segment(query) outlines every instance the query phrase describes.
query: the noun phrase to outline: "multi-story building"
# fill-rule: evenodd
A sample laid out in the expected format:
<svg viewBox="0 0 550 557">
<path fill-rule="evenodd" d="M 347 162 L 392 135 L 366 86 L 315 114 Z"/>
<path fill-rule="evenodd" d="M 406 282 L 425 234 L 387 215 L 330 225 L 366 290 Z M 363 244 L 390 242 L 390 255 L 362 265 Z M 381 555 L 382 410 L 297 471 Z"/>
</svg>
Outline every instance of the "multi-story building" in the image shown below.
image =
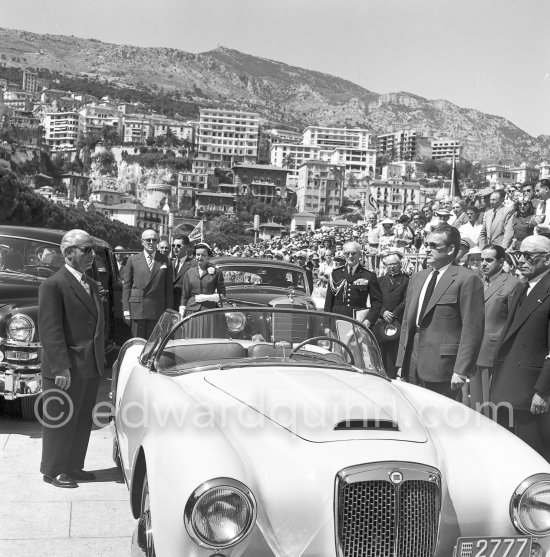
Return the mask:
<svg viewBox="0 0 550 557">
<path fill-rule="evenodd" d="M 359 149 L 369 149 L 370 145 L 371 135 L 368 130 L 351 128 L 341 128 L 322 126 L 309 126 L 304 129 L 302 136 L 302 143 L 305 145 L 315 145 L 327 148 L 336 148 L 341 147 Z"/>
<path fill-rule="evenodd" d="M 426 173 L 424 171 L 424 167 L 422 162 L 408 160 L 406 161 L 399 161 L 393 162 L 383 167 L 381 176 L 383 180 L 398 179 L 418 180 L 426 177 Z"/>
<path fill-rule="evenodd" d="M 435 160 L 444 160 L 451 162 L 454 156 L 456 161 L 458 162 L 461 156 L 463 147 L 460 141 L 456 139 L 444 138 L 431 139 L 431 145 L 432 153 L 431 158 Z"/>
<path fill-rule="evenodd" d="M 153 137 L 153 126 L 149 117 L 145 115 L 133 115 L 123 117 L 123 143 L 128 144 L 145 144 L 147 139 Z"/>
<path fill-rule="evenodd" d="M 215 167 L 230 167 L 237 162 L 253 163 L 257 162 L 259 130 L 259 114 L 251 112 L 245 112 L 220 109 L 200 109 L 200 116 L 197 146 L 198 159 L 204 162 L 195 168 L 212 173 Z"/>
<path fill-rule="evenodd" d="M 546 162 L 542 162 L 539 166 L 539 173 L 538 180 L 546 179 L 550 179 L 550 163 Z"/>
<path fill-rule="evenodd" d="M 62 99 L 67 100 L 72 99 L 70 95 L 71 94 L 64 90 L 53 89 L 49 88 L 41 91 L 40 96 L 40 101 L 42 104 L 51 103 L 56 100 Z"/>
<path fill-rule="evenodd" d="M 402 130 L 392 133 L 382 134 L 377 137 L 376 144 L 376 148 L 378 156 L 388 156 L 390 161 L 408 161 L 415 160 L 418 155 L 417 147 L 419 136 L 417 130 Z"/>
<path fill-rule="evenodd" d="M 161 235 L 166 234 L 168 230 L 169 214 L 162 209 L 151 208 L 135 203 L 121 203 L 102 208 L 102 212 L 107 216 L 113 220 L 117 220 L 131 226 L 136 226 L 143 229 L 147 228 L 151 228 L 155 230 Z"/>
<path fill-rule="evenodd" d="M 91 185 L 91 179 L 86 175 L 74 173 L 66 173 L 61 176 L 61 179 L 67 190 L 67 197 L 70 201 L 74 201 L 76 199 L 81 199 L 87 197 L 89 189 Z"/>
<path fill-rule="evenodd" d="M 194 192 L 194 197 L 195 215 L 200 216 L 205 211 L 215 211 L 232 214 L 235 210 L 236 192 L 236 187 L 231 184 L 220 184 L 219 191 L 214 191 L 207 189 L 198 190 Z"/>
<path fill-rule="evenodd" d="M 155 120 L 153 122 L 153 133 L 154 137 L 165 135 L 170 128 L 171 133 L 181 141 L 188 141 L 191 148 L 194 145 L 195 137 L 195 129 L 192 125 L 176 120 Z"/>
<path fill-rule="evenodd" d="M 418 206 L 424 203 L 425 197 L 421 189 L 420 184 L 416 182 L 398 181 L 391 180 L 386 182 L 381 181 L 373 182 L 369 187 L 364 189 L 362 193 L 361 199 L 363 207 L 367 205 L 365 199 L 366 195 L 370 192 L 378 204 L 378 210 L 379 214 L 395 219 L 402 215 L 406 205 L 410 203 L 414 204 Z"/>
<path fill-rule="evenodd" d="M 100 135 L 105 126 L 111 126 L 116 129 L 120 137 L 122 137 L 123 126 L 122 125 L 122 114 L 116 109 L 112 107 L 104 105 L 98 105 L 93 104 L 83 107 L 79 112 L 79 120 L 80 130 L 86 138 L 92 135 Z"/>
<path fill-rule="evenodd" d="M 298 178 L 298 169 L 306 160 L 321 160 L 323 154 L 328 153 L 318 146 L 289 143 L 276 143 L 271 146 L 271 164 L 277 166 L 287 168 L 290 172 L 287 179 L 287 185 L 292 187 L 297 185 Z"/>
<path fill-rule="evenodd" d="M 182 172 L 181 170 L 178 174 L 178 195 L 190 195 L 193 190 L 206 189 L 207 185 L 208 177 L 208 173 Z"/>
<path fill-rule="evenodd" d="M 274 198 L 286 197 L 286 187 L 287 175 L 290 171 L 281 167 L 269 165 L 244 164 L 232 166 L 234 176 L 233 183 L 237 188 L 236 193 L 244 196 L 248 191 L 254 196 L 266 203 L 271 203 Z"/>
<path fill-rule="evenodd" d="M 34 94 L 22 91 L 5 90 L 3 94 L 3 104 L 9 107 L 13 110 L 20 111 L 31 111 L 33 108 L 33 104 Z"/>
<path fill-rule="evenodd" d="M 128 202 L 126 194 L 117 190 L 106 188 L 97 188 L 92 191 L 89 196 L 89 201 L 100 204 L 108 206 L 113 205 L 117 205 Z"/>
<path fill-rule="evenodd" d="M 515 179 L 516 183 L 524 184 L 524 183 L 536 181 L 539 176 L 539 168 L 529 166 L 524 162 L 518 166 L 510 169 L 515 175 Z"/>
<path fill-rule="evenodd" d="M 304 161 L 298 170 L 298 180 L 296 189 L 297 201 L 297 209 L 301 212 L 306 211 L 316 214 L 323 213 L 327 215 L 339 213 L 344 177 L 344 167 L 335 165 L 329 162 L 314 160 Z"/>
<path fill-rule="evenodd" d="M 516 183 L 516 173 L 508 166 L 500 164 L 496 164 L 492 165 L 488 165 L 486 168 L 485 175 L 486 179 L 492 186 L 499 185 L 507 185 Z"/>
<path fill-rule="evenodd" d="M 44 133 L 44 144 L 53 151 L 60 151 L 75 150 L 75 146 L 78 138 L 79 126 L 79 114 L 75 111 L 70 111 L 66 112 L 45 112 L 43 121 Z"/>
<path fill-rule="evenodd" d="M 376 164 L 376 150 L 363 148 L 340 147 L 333 150 L 330 155 L 330 163 L 344 166 L 346 175 L 354 174 L 358 178 L 369 176 L 374 177 Z"/>
<path fill-rule="evenodd" d="M 22 90 L 28 93 L 34 94 L 38 92 L 38 74 L 24 69 L 22 83 Z"/>
</svg>

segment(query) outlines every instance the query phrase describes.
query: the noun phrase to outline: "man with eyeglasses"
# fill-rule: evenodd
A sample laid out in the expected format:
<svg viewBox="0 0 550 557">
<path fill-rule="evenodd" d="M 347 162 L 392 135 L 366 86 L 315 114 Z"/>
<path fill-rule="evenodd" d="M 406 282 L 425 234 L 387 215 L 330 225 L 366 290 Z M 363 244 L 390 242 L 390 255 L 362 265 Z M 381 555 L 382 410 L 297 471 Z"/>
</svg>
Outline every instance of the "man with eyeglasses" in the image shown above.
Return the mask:
<svg viewBox="0 0 550 557">
<path fill-rule="evenodd" d="M 525 286 L 512 300 L 509 314 L 495 349 L 494 370 L 490 391 L 490 402 L 496 404 L 497 422 L 510 429 L 545 458 L 550 461 L 550 333 L 550 239 L 540 236 L 529 236 L 522 241 L 519 252 L 514 252 Z"/>
<path fill-rule="evenodd" d="M 361 247 L 359 243 L 352 241 L 343 244 L 343 254 L 345 258 L 345 264 L 334 269 L 329 276 L 329 283 L 325 300 L 324 311 L 354 317 L 363 322 L 366 326 L 371 327 L 378 319 L 382 306 L 382 296 L 378 280 L 375 274 L 361 265 Z M 367 312 L 367 303 L 370 297 L 370 307 Z"/>
<path fill-rule="evenodd" d="M 158 240 L 157 232 L 152 229 L 146 229 L 142 234 L 141 242 L 144 250 L 129 257 L 125 270 L 123 285 L 122 299 L 124 319 L 131 327 L 133 337 L 149 338 L 158 319 L 167 308 L 173 309 L 173 269 L 168 257 L 158 252 L 157 248 Z"/>
<path fill-rule="evenodd" d="M 83 470 L 85 457 L 92 425 L 92 412 L 99 386 L 100 376 L 104 375 L 104 312 L 98 286 L 94 280 L 87 279 L 86 274 L 92 267 L 95 255 L 92 237 L 85 230 L 73 229 L 63 236 L 60 246 L 65 263 L 57 272 L 42 283 L 39 289 L 38 329 L 42 347 L 42 358 L 41 365 L 43 388 L 42 398 L 43 412 L 42 459 L 40 467 L 45 482 L 60 488 L 78 488 L 77 481 L 89 481 L 95 478 L 94 474 Z"/>
<path fill-rule="evenodd" d="M 172 261 L 174 278 L 173 277 L 174 303 L 173 309 L 179 311 L 183 285 L 183 276 L 190 267 L 196 265 L 196 261 L 189 254 L 189 239 L 187 235 L 182 234 L 174 237 L 172 245 L 172 251 L 173 257 Z"/>
<path fill-rule="evenodd" d="M 411 277 L 407 291 L 397 360 L 398 376 L 454 399 L 461 397 L 461 388 L 472 373 L 477 359 L 483 335 L 484 320 L 483 286 L 479 276 L 468 269 L 453 264 L 460 246 L 460 235 L 457 229 L 444 223 L 435 227 L 426 240 L 426 252 L 428 268 L 417 273 Z"/>
</svg>

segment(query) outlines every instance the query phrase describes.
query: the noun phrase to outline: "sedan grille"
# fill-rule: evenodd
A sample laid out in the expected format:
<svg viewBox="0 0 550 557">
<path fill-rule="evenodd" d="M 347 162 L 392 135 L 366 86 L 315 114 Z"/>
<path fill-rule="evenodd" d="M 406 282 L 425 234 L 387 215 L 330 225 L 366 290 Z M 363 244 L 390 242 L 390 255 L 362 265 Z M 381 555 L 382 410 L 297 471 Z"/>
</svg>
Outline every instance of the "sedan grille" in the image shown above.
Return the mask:
<svg viewBox="0 0 550 557">
<path fill-rule="evenodd" d="M 402 462 L 385 468 L 358 467 L 341 472 L 337 480 L 336 516 L 337 538 L 337 549 L 339 557 L 432 557 L 436 550 L 440 507 L 440 487 L 439 474 L 434 469 L 408 470 Z"/>
<path fill-rule="evenodd" d="M 308 333 L 309 329 L 307 315 L 287 313 L 278 313 L 273 315 L 273 335 L 272 342 L 284 341 L 298 343 L 312 336 Z M 276 308 L 304 309 L 304 304 L 278 303 L 275 302 L 271 304 Z"/>
</svg>

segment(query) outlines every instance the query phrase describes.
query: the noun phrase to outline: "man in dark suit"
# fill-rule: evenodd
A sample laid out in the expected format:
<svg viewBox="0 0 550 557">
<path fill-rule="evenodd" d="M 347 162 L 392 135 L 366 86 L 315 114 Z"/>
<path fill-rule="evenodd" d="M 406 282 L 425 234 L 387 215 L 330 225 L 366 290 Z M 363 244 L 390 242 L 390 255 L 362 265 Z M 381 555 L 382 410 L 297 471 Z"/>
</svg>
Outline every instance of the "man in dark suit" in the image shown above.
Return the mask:
<svg viewBox="0 0 550 557">
<path fill-rule="evenodd" d="M 512 300 L 509 316 L 505 324 L 495 350 L 494 369 L 490 392 L 490 402 L 496 404 L 497 419 L 500 424 L 513 430 L 515 434 L 550 461 L 550 343 L 550 239 L 542 236 L 529 236 L 521 242 L 520 252 L 515 252 L 519 262 L 519 268 L 526 285 Z"/>
<path fill-rule="evenodd" d="M 452 264 L 459 249 L 460 235 L 457 229 L 444 223 L 436 226 L 427 237 L 426 244 L 427 268 L 412 276 L 407 290 L 397 363 L 399 376 L 408 377 L 409 381 L 457 400 L 461 395 L 461 388 L 473 370 L 483 338 L 484 318 L 483 286 L 479 276 L 468 269 Z"/>
<path fill-rule="evenodd" d="M 357 311 L 366 310 L 369 296 L 370 298 L 370 308 L 362 322 L 367 326 L 372 327 L 379 317 L 382 305 L 382 297 L 378 280 L 375 274 L 364 267 L 360 264 L 361 252 L 361 246 L 356 242 L 349 242 L 343 245 L 343 253 L 346 260 L 346 264 L 333 270 L 329 277 L 329 284 L 325 301 L 324 311 L 331 312 L 356 318 Z"/>
<path fill-rule="evenodd" d="M 512 242 L 514 230 L 513 229 L 513 220 L 514 208 L 504 206 L 505 191 L 501 190 L 497 190 L 490 194 L 489 203 L 489 208 L 485 213 L 479 236 L 478 244 L 481 249 L 490 244 L 496 244 L 500 245 L 505 249 L 509 248 Z"/>
<path fill-rule="evenodd" d="M 174 302 L 173 309 L 179 312 L 179 308 L 182 294 L 182 279 L 184 274 L 191 266 L 196 265 L 196 262 L 189 253 L 189 239 L 187 235 L 178 235 L 173 239 L 172 248 L 173 257 L 172 262 L 174 273 L 173 283 L 174 293 Z"/>
<path fill-rule="evenodd" d="M 485 329 L 481 347 L 476 364 L 475 374 L 470 378 L 469 399 L 470 407 L 488 414 L 487 406 L 489 391 L 489 383 L 493 365 L 494 354 L 498 339 L 511 309 L 511 303 L 517 291 L 523 288 L 522 283 L 515 277 L 503 271 L 506 253 L 502 246 L 492 244 L 483 249 L 480 255 L 480 271 L 483 276 L 485 309 Z"/>
<path fill-rule="evenodd" d="M 77 481 L 94 480 L 94 474 L 83 470 L 85 457 L 92 425 L 92 412 L 96 399 L 100 377 L 104 369 L 104 314 L 98 286 L 93 280 L 87 280 L 85 272 L 91 268 L 95 257 L 92 238 L 84 231 L 75 229 L 66 233 L 61 242 L 61 252 L 65 259 L 65 265 L 39 286 L 38 330 L 42 346 L 43 410 L 43 444 L 41 467 L 44 481 L 57 487 L 70 488 L 78 487 Z"/>
<path fill-rule="evenodd" d="M 408 275 L 402 272 L 402 255 L 398 252 L 391 252 L 384 259 L 384 263 L 388 270 L 386 274 L 379 279 L 379 283 L 382 295 L 382 299 L 381 318 L 384 323 L 401 323 L 405 305 L 405 297 L 409 279 Z M 392 378 L 396 378 L 396 369 L 395 365 L 399 344 L 399 334 L 395 340 L 380 343 L 381 353 L 388 376 Z"/>
<path fill-rule="evenodd" d="M 314 282 L 313 272 L 306 262 L 307 262 L 307 253 L 304 251 L 300 251 L 296 254 L 297 264 L 305 271 L 310 295 L 313 292 Z"/>
<path fill-rule="evenodd" d="M 124 318 L 131 327 L 133 337 L 149 338 L 158 319 L 166 309 L 172 309 L 174 292 L 173 287 L 173 271 L 172 266 L 168 258 L 157 251 L 158 235 L 153 229 L 147 229 L 142 234 L 143 251 L 133 255 L 128 259 L 124 273 L 122 299 Z"/>
</svg>

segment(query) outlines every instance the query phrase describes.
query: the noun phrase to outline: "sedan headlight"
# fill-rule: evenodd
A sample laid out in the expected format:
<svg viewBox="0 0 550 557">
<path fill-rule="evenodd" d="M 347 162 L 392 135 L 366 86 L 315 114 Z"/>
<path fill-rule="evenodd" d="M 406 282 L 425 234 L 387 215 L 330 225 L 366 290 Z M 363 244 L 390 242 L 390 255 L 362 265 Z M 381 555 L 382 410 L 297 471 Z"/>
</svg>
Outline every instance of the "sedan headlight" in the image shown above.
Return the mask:
<svg viewBox="0 0 550 557">
<path fill-rule="evenodd" d="M 546 474 L 537 474 L 527 479 L 518 486 L 512 498 L 510 505 L 510 514 L 515 527 L 520 533 L 537 536 L 545 536 L 550 535 L 550 475 Z"/>
<path fill-rule="evenodd" d="M 195 542 L 204 547 L 213 548 L 227 548 L 234 545 L 246 537 L 253 527 L 256 519 L 256 505 L 253 495 L 245 485 L 235 480 L 227 478 L 218 478 L 207 482 L 197 488 L 188 501 L 185 508 L 184 519 L 186 529 Z"/>
<path fill-rule="evenodd" d="M 15 314 L 7 323 L 7 335 L 11 340 L 25 342 L 30 342 L 33 340 L 35 329 L 34 321 L 28 316 L 23 314 Z"/>
<path fill-rule="evenodd" d="M 244 314 L 240 312 L 230 312 L 225 314 L 226 322 L 227 326 L 230 331 L 234 333 L 241 332 L 244 328 L 246 324 L 246 318 Z"/>
</svg>

